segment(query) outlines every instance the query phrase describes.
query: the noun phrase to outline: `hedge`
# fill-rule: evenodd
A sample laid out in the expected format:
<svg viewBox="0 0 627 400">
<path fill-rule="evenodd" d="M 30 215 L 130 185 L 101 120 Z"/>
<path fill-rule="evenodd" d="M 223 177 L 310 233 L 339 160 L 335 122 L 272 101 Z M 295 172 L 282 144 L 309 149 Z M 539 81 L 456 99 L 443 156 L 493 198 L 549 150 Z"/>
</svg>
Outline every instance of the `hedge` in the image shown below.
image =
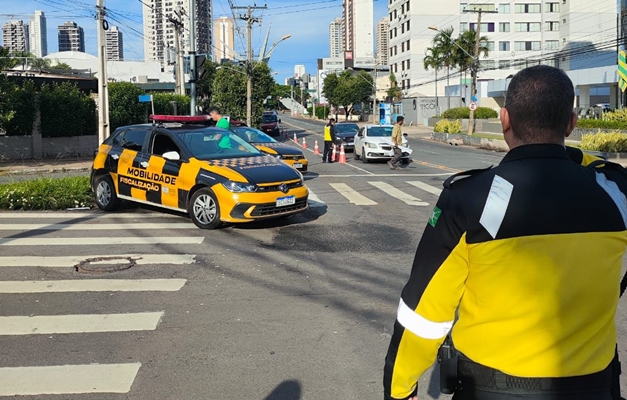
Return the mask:
<svg viewBox="0 0 627 400">
<path fill-rule="evenodd" d="M 617 120 L 609 120 L 587 119 L 581 119 L 577 121 L 576 127 L 584 129 L 608 129 L 623 130 L 627 129 L 627 120 L 623 121 Z"/>
<path fill-rule="evenodd" d="M 93 203 L 93 196 L 90 186 L 90 178 L 87 176 L 80 176 L 76 177 L 50 178 L 42 178 L 22 181 L 5 184 L 0 184 L 0 209 L 11 210 L 60 210 L 75 207 L 90 207 Z"/>
<path fill-rule="evenodd" d="M 583 135 L 581 142 L 580 148 L 584 150 L 615 153 L 622 153 L 627 152 L 627 134 L 618 132 L 602 133 L 600 133 Z"/>
<path fill-rule="evenodd" d="M 462 129 L 462 124 L 460 120 L 454 120 L 442 119 L 435 124 L 434 128 L 434 132 L 440 133 L 459 134 Z"/>
<path fill-rule="evenodd" d="M 60 137 L 90 135 L 95 135 L 97 132 L 97 127 L 98 119 L 95 101 L 90 97 L 79 90 L 77 86 L 68 82 L 63 83 L 43 84 L 41 88 L 40 101 L 41 123 L 41 129 L 42 137 Z"/>
<path fill-rule="evenodd" d="M 469 119 L 470 110 L 466 107 L 460 107 L 447 110 L 443 113 L 442 113 L 441 117 L 445 119 Z M 498 118 L 498 113 L 494 110 L 490 108 L 484 107 L 478 107 L 474 113 L 474 119 L 483 119 Z"/>
</svg>

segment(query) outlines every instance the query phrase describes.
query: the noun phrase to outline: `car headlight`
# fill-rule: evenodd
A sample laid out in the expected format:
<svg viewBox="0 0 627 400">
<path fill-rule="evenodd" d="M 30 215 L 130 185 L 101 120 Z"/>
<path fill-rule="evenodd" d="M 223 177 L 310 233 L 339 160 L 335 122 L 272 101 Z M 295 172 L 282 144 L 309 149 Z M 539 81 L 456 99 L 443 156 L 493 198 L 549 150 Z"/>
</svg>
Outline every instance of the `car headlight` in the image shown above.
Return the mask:
<svg viewBox="0 0 627 400">
<path fill-rule="evenodd" d="M 231 192 L 237 193 L 248 192 L 253 192 L 257 191 L 258 187 L 256 185 L 252 184 L 239 182 L 228 181 L 223 183 L 222 183 L 225 188 Z"/>
<path fill-rule="evenodd" d="M 366 147 L 371 148 L 377 148 L 377 144 L 373 143 L 365 143 Z"/>
<path fill-rule="evenodd" d="M 406 142 L 402 144 L 403 147 L 410 148 L 410 146 L 408 142 Z"/>
</svg>

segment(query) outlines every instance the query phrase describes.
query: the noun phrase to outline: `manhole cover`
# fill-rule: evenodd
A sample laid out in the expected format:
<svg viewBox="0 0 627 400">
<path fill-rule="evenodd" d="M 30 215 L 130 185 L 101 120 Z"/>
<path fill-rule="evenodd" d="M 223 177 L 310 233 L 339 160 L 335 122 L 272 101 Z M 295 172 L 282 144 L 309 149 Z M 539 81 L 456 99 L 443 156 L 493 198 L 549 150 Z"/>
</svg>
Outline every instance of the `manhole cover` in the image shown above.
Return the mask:
<svg viewBox="0 0 627 400">
<path fill-rule="evenodd" d="M 105 257 L 87 258 L 74 266 L 77 272 L 100 273 L 108 273 L 126 270 L 136 265 L 137 260 L 142 258 L 122 257 L 113 257 Z"/>
</svg>

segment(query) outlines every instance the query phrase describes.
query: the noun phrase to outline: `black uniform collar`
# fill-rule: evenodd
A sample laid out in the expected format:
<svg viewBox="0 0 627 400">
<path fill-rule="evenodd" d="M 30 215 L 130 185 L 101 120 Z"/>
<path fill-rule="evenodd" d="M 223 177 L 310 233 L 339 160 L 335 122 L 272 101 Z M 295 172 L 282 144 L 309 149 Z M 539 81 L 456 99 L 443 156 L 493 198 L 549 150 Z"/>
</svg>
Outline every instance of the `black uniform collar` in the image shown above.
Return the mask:
<svg viewBox="0 0 627 400">
<path fill-rule="evenodd" d="M 565 148 L 563 145 L 555 144 L 532 144 L 528 145 L 523 145 L 515 148 L 509 151 L 502 160 L 500 164 L 524 159 L 537 158 L 558 158 L 570 160 Z"/>
</svg>

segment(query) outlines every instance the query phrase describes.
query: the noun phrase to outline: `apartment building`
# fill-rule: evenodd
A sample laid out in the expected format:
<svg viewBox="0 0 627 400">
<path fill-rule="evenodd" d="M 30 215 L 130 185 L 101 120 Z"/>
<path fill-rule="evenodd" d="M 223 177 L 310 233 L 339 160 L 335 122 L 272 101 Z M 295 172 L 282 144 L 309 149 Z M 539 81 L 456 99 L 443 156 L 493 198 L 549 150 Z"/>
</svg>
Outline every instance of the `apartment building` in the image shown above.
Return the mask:
<svg viewBox="0 0 627 400">
<path fill-rule="evenodd" d="M 343 57 L 344 48 L 344 29 L 343 22 L 342 18 L 336 18 L 329 24 L 329 36 L 330 56 L 331 58 L 338 57 Z"/>
<path fill-rule="evenodd" d="M 3 32 L 2 34 L 3 38 L 3 47 L 7 48 L 11 53 L 18 52 L 30 52 L 29 39 L 29 26 L 22 20 L 12 20 L 3 24 L 2 28 Z"/>
<path fill-rule="evenodd" d="M 345 51 L 350 52 L 354 59 L 367 57 L 371 59 L 374 57 L 374 40 L 373 36 L 374 28 L 374 0 L 343 0 L 343 11 L 344 39 Z"/>
<path fill-rule="evenodd" d="M 224 16 L 214 20 L 214 34 L 216 45 L 215 53 L 216 55 L 216 61 L 219 62 L 222 60 L 234 60 L 235 56 L 235 44 L 234 23 L 233 19 Z"/>
<path fill-rule="evenodd" d="M 377 23 L 376 30 L 376 65 L 388 65 L 389 59 L 389 17 L 384 17 Z"/>
<path fill-rule="evenodd" d="M 504 0 L 473 2 L 454 0 L 439 0 L 437 10 L 427 5 L 431 2 L 424 0 L 392 0 L 389 5 L 390 65 L 406 95 L 414 93 L 433 96 L 435 92 L 435 75 L 433 70 L 425 71 L 423 63 L 425 53 L 437 32 L 428 28 L 432 26 L 439 30 L 454 27 L 454 39 L 462 32 L 477 29 L 478 10 L 488 11 L 482 14 L 480 33 L 487 38 L 488 57 L 480 57 L 479 81 L 504 78 L 527 66 L 541 64 L 552 65 L 566 70 L 607 65 L 615 61 L 617 30 L 617 5 L 615 0 L 600 0 L 593 2 L 582 0 L 521 0 L 509 2 Z M 444 94 L 446 70 L 438 72 L 438 94 Z M 463 77 L 458 71 L 451 71 L 451 86 L 458 84 Z"/>
<path fill-rule="evenodd" d="M 175 48 L 175 26 L 168 18 L 179 19 L 175 11 L 180 10 L 179 14 L 185 14 L 182 19 L 183 27 L 183 41 L 185 45 L 183 50 L 187 53 L 190 49 L 189 32 L 189 1 L 185 0 L 142 0 L 144 43 L 144 56 L 146 61 L 159 61 L 164 69 L 167 64 L 167 47 Z M 211 0 L 197 0 L 195 14 L 196 26 L 196 50 L 198 54 L 207 54 L 209 58 L 214 58 L 213 45 L 213 31 L 212 4 Z"/>
<path fill-rule="evenodd" d="M 43 58 L 48 54 L 47 41 L 47 24 L 45 15 L 43 11 L 36 10 L 33 19 L 29 23 L 29 42 L 30 52 L 34 54 L 36 57 Z"/>
<path fill-rule="evenodd" d="M 70 51 L 85 52 L 85 47 L 84 30 L 74 22 L 68 21 L 58 27 L 58 36 L 59 52 Z"/>
<path fill-rule="evenodd" d="M 106 59 L 109 61 L 124 61 L 123 44 L 123 35 L 117 26 L 113 26 L 105 32 L 106 42 Z"/>
</svg>

